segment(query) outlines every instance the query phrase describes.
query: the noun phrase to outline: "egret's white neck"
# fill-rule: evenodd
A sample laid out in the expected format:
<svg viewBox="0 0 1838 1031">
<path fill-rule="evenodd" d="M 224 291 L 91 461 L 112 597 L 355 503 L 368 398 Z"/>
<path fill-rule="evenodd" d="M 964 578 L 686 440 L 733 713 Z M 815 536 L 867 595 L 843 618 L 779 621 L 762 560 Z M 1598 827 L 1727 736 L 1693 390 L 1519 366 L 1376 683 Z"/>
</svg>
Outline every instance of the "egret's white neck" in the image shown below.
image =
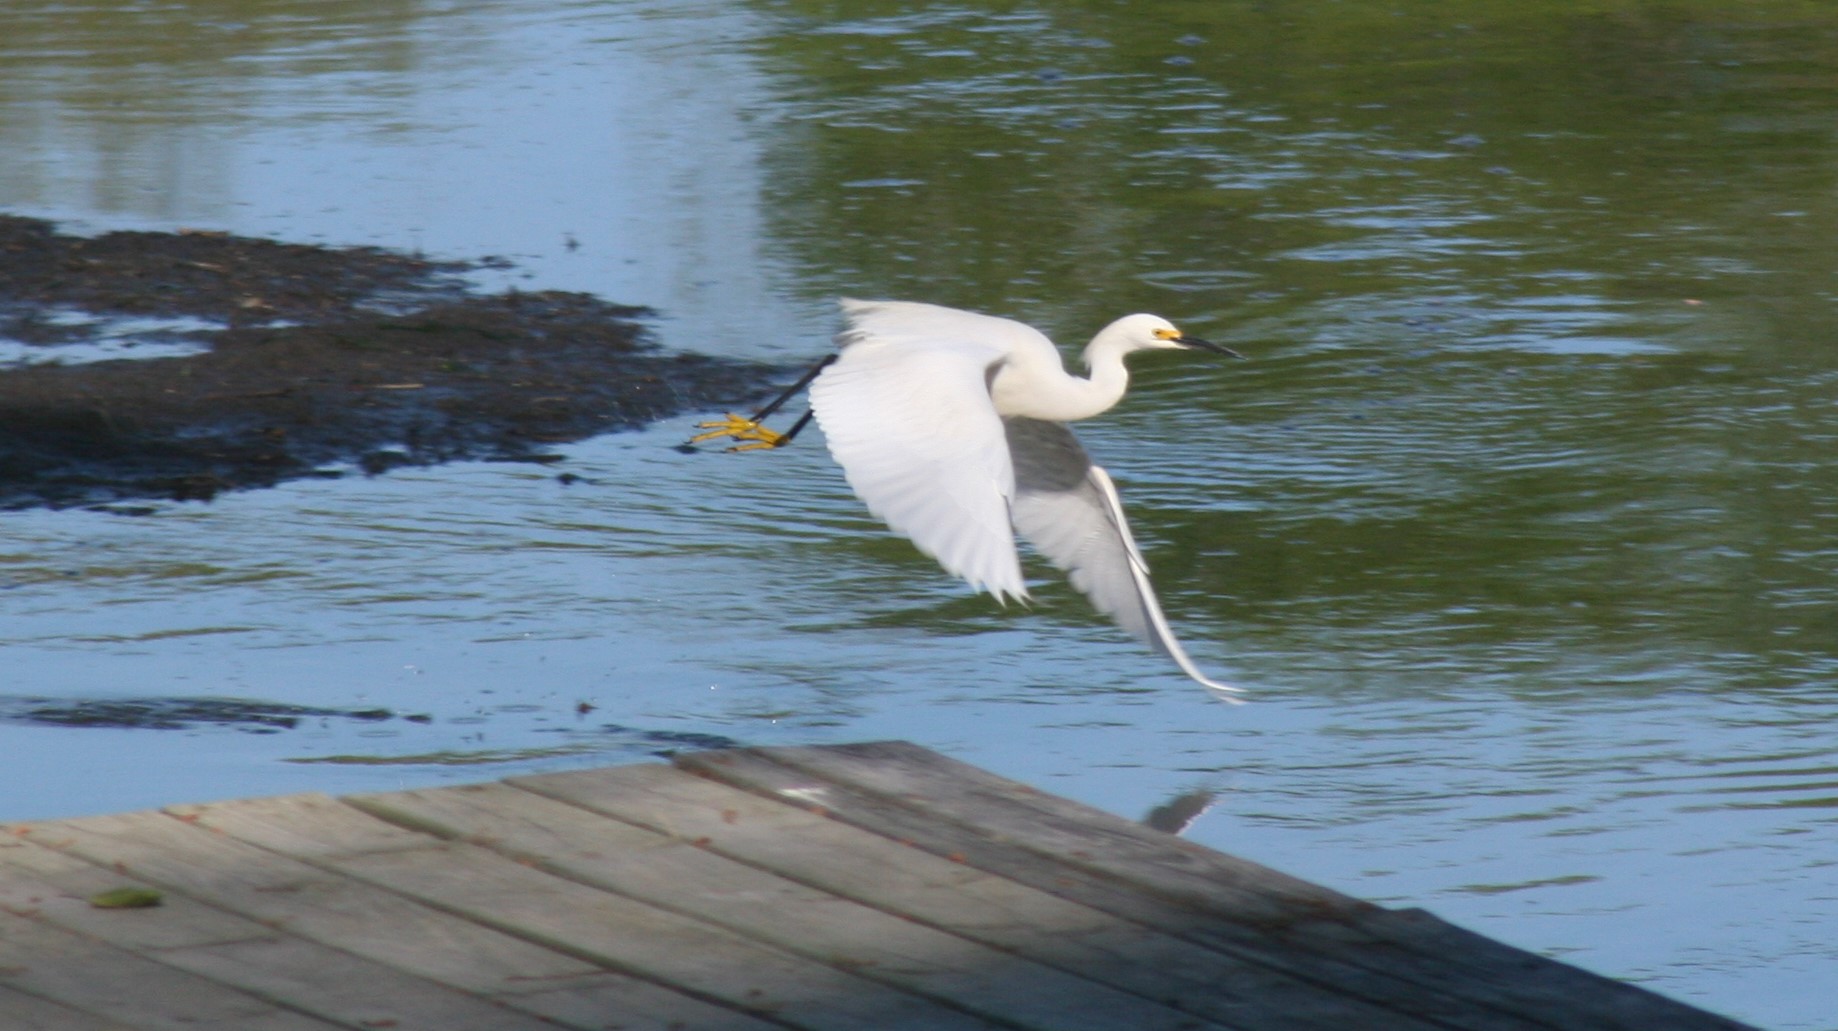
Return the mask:
<svg viewBox="0 0 1838 1031">
<path fill-rule="evenodd" d="M 1118 339 L 1102 331 L 1086 348 L 1082 356 L 1082 362 L 1088 371 L 1084 391 L 1091 410 L 1085 415 L 1073 417 L 1082 418 L 1098 415 L 1117 404 L 1125 393 L 1131 379 L 1123 357 L 1131 349 Z"/>
<path fill-rule="evenodd" d="M 992 396 L 999 414 L 1063 422 L 1090 418 L 1110 409 L 1123 397 L 1130 379 L 1123 358 L 1132 348 L 1115 324 L 1100 332 L 1085 349 L 1082 360 L 1090 374 L 1084 378 L 1066 372 L 1056 351 L 1044 355 L 1014 354 L 992 382 Z"/>
</svg>

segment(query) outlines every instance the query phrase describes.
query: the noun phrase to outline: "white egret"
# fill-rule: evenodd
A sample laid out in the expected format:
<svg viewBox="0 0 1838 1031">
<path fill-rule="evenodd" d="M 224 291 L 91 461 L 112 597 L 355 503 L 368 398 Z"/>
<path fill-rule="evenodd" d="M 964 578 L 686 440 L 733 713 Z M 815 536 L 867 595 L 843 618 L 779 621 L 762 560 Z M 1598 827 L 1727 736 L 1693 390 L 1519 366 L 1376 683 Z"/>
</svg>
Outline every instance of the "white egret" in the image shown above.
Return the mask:
<svg viewBox="0 0 1838 1031">
<path fill-rule="evenodd" d="M 1056 346 L 1038 330 L 1016 321 L 926 303 L 842 300 L 846 326 L 836 339 L 838 350 L 755 415 L 705 422 L 692 443 L 728 436 L 740 451 L 785 446 L 815 414 L 851 487 L 875 514 L 954 574 L 1000 601 L 1028 598 L 1017 554 L 1016 531 L 1069 577 L 1072 584 L 1129 633 L 1161 652 L 1217 697 L 1236 702 L 1239 689 L 1206 677 L 1185 653 L 1163 615 L 1110 476 L 1092 461 L 1065 423 L 1098 415 L 1120 401 L 1130 379 L 1123 358 L 1136 351 L 1199 348 L 1238 358 L 1237 352 L 1184 334 L 1167 320 L 1150 314 L 1127 315 L 1102 329 L 1083 352 L 1088 378 L 1067 374 Z M 783 434 L 760 423 L 808 385 L 811 409 Z"/>
</svg>

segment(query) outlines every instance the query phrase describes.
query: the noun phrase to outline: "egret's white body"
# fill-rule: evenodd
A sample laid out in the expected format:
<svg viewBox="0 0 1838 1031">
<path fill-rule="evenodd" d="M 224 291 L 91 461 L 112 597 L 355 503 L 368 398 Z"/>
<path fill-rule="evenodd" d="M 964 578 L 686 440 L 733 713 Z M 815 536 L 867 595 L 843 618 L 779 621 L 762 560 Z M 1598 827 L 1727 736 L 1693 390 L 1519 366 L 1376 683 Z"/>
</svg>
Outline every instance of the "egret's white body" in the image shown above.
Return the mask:
<svg viewBox="0 0 1838 1031">
<path fill-rule="evenodd" d="M 1181 648 L 1161 610 L 1110 477 L 1090 459 L 1064 423 L 1099 415 L 1120 401 L 1130 379 L 1123 358 L 1138 350 L 1215 346 L 1183 336 L 1166 319 L 1146 314 L 1127 315 L 1101 330 L 1083 353 L 1089 377 L 1068 375 L 1058 350 L 1046 336 L 1021 322 L 939 306 L 907 302 L 843 300 L 847 326 L 838 336 L 839 355 L 810 385 L 811 406 L 848 481 L 872 512 L 973 587 L 1001 599 L 1027 597 L 1017 552 L 1016 531 L 1069 577 L 1074 586 L 1126 630 L 1170 657 L 1184 672 L 1222 698 L 1231 699 L 1238 689 L 1205 677 Z"/>
</svg>

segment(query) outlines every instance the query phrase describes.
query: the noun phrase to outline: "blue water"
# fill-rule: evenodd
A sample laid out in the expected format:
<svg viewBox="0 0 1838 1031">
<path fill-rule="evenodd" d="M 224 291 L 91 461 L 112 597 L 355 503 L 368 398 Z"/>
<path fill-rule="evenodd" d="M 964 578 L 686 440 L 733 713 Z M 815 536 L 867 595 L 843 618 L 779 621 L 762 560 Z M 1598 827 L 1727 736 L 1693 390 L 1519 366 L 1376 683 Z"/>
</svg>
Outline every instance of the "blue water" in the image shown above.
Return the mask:
<svg viewBox="0 0 1838 1031">
<path fill-rule="evenodd" d="M 785 3 L 240 3 L 206 19 L 179 9 L 40 4 L 0 48 L 0 208 L 90 230 L 187 227 L 511 262 L 476 275 L 484 288 L 574 288 L 659 310 L 653 331 L 666 346 L 787 362 L 823 353 L 838 292 L 971 303 L 1034 320 L 1073 345 L 1111 315 L 1148 307 L 1252 355 L 1246 364 L 1151 358 L 1122 409 L 1080 432 L 1119 481 L 1175 625 L 1202 667 L 1253 690 L 1254 704 L 1228 708 L 1107 627 L 1044 571 L 1029 609 L 976 599 L 866 517 L 815 437 L 781 453 L 682 455 L 692 417 L 567 446 L 561 467 L 477 463 L 294 483 L 131 517 L 81 511 L 0 514 L 0 693 L 56 700 L 209 696 L 395 713 L 377 722 L 318 716 L 273 733 L 204 726 L 160 732 L 0 724 L 0 818 L 54 817 L 262 793 L 373 790 L 643 759 L 675 746 L 907 739 L 1128 816 L 1195 789 L 1219 793 L 1191 838 L 1388 905 L 1421 906 L 1478 931 L 1771 1028 L 1838 1028 L 1835 677 L 1834 322 L 1831 99 L 1804 84 L 1837 69 L 1832 18 L 1765 3 L 1734 16 L 1475 15 L 1464 27 L 1408 2 L 1384 20 L 1346 5 L 1167 5 L 1162 17 L 871 4 L 848 18 Z"/>
</svg>

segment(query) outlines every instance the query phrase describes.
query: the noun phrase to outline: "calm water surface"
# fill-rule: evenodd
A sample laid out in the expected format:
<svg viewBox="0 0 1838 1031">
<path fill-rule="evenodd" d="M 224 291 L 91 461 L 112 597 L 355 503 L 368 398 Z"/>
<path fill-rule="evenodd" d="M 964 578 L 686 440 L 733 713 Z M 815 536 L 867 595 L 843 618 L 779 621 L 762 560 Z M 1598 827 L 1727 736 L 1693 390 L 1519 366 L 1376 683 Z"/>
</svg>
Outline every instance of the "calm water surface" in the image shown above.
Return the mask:
<svg viewBox="0 0 1838 1031">
<path fill-rule="evenodd" d="M 266 792 L 391 788 L 632 759 L 680 743 L 784 744 L 903 737 L 1130 816 L 1196 788 L 1220 792 L 1192 837 L 1386 904 L 1419 905 L 1486 933 L 1773 1028 L 1838 1028 L 1838 472 L 1838 9 L 1801 3 L 1511 4 L 1352 3 L 926 4 L 197 0 L 146 4 L 26 3 L 0 39 L 0 208 L 91 229 L 191 227 L 513 261 L 483 285 L 580 289 L 656 308 L 667 345 L 780 361 L 821 354 L 836 293 L 926 298 L 1026 317 L 1073 344 L 1116 313 L 1153 309 L 1253 356 L 1228 367 L 1176 356 L 1142 361 L 1130 401 L 1084 434 L 1122 486 L 1172 617 L 1201 664 L 1256 691 L 1256 705 L 1223 707 L 1108 628 L 1050 578 L 1025 612 L 975 599 L 865 517 L 818 445 L 751 457 L 675 453 L 689 420 L 567 448 L 572 486 L 535 467 L 477 464 L 289 485 L 133 519 L 81 511 L 0 514 L 0 694 L 67 700 L 226 696 L 326 707 L 382 707 L 425 720 L 309 720 L 288 732 L 130 731 L 0 725 L 0 819 L 65 815 Z"/>
</svg>

